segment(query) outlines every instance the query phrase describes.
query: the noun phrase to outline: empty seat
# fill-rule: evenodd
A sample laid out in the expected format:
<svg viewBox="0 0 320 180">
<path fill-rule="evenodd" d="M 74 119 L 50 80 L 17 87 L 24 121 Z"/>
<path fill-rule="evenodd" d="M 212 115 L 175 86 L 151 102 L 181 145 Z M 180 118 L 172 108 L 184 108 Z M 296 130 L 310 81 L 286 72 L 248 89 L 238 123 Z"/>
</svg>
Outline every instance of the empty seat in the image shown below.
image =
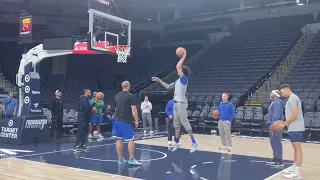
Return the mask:
<svg viewBox="0 0 320 180">
<path fill-rule="evenodd" d="M 241 123 L 243 119 L 244 115 L 244 113 L 240 111 L 238 111 L 237 113 L 236 111 L 235 117 L 232 123 L 232 127 L 234 130 L 238 130 L 241 131 L 242 125 Z"/>
<path fill-rule="evenodd" d="M 262 113 L 255 113 L 255 114 L 250 124 L 252 128 L 251 130 L 254 131 L 260 132 L 260 136 L 262 135 L 263 131 L 264 117 Z"/>
<path fill-rule="evenodd" d="M 202 109 L 202 105 L 197 105 L 195 108 L 195 110 L 201 111 Z"/>
<path fill-rule="evenodd" d="M 308 99 L 303 103 L 304 111 L 305 112 L 313 112 L 315 109 L 315 105 L 316 101 L 313 99 Z"/>
<path fill-rule="evenodd" d="M 317 112 L 320 112 L 320 101 L 319 99 L 316 103 L 317 108 Z"/>
<path fill-rule="evenodd" d="M 207 113 L 210 109 L 210 107 L 206 105 L 204 107 L 203 105 L 201 112 L 206 112 Z"/>
<path fill-rule="evenodd" d="M 239 102 L 238 98 L 233 98 L 229 101 L 235 106 L 233 107 L 237 107 Z"/>
<path fill-rule="evenodd" d="M 187 111 L 188 115 L 188 119 L 192 119 L 192 110 L 189 110 Z"/>
<path fill-rule="evenodd" d="M 312 123 L 310 129 L 311 132 L 320 132 L 320 118 L 315 118 L 316 119 L 312 120 Z"/>
<path fill-rule="evenodd" d="M 263 110 L 261 107 L 257 107 L 254 109 L 254 113 L 257 113 L 255 114 L 260 113 L 262 114 Z"/>
<path fill-rule="evenodd" d="M 211 112 L 215 110 L 218 110 L 218 106 L 215 106 L 215 105 L 211 107 L 210 110 Z"/>
<path fill-rule="evenodd" d="M 301 93 L 297 96 L 301 99 L 307 99 L 308 97 L 308 93 Z"/>
<path fill-rule="evenodd" d="M 318 113 L 315 113 L 315 118 L 320 118 L 320 112 L 316 112 Z"/>
<path fill-rule="evenodd" d="M 201 120 L 205 120 L 208 114 L 208 112 L 206 111 L 202 111 L 199 116 L 199 117 Z"/>
<path fill-rule="evenodd" d="M 310 93 L 308 99 L 313 99 L 318 100 L 319 96 L 319 94 L 317 93 Z"/>
<path fill-rule="evenodd" d="M 245 110 L 245 114 L 250 114 L 248 113 L 253 114 L 253 108 L 251 107 L 247 107 Z"/>
<path fill-rule="evenodd" d="M 251 122 L 253 119 L 254 114 L 252 113 L 254 112 L 250 111 L 245 114 L 241 123 L 243 127 L 248 128 L 250 127 L 251 123 Z"/>
<path fill-rule="evenodd" d="M 315 114 L 312 112 L 306 112 L 304 115 L 305 118 L 315 118 Z"/>
<path fill-rule="evenodd" d="M 242 107 L 237 107 L 236 109 L 236 113 L 239 112 L 244 112 L 244 108 Z"/>
<path fill-rule="evenodd" d="M 197 119 L 200 115 L 200 111 L 198 110 L 194 110 L 196 111 L 192 112 L 192 119 Z"/>
<path fill-rule="evenodd" d="M 314 120 L 314 118 L 306 117 L 304 118 L 305 128 L 310 129 L 308 128 L 312 127 L 312 123 Z"/>
</svg>

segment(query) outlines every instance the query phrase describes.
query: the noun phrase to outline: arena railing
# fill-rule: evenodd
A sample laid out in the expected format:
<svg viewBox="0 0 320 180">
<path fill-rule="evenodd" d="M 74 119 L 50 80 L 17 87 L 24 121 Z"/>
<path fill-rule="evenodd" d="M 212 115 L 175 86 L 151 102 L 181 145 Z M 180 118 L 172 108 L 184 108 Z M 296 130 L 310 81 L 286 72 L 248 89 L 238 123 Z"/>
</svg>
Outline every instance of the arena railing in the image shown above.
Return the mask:
<svg viewBox="0 0 320 180">
<path fill-rule="evenodd" d="M 276 66 L 275 64 L 276 67 L 270 71 L 267 75 L 263 77 L 261 81 L 250 91 L 248 95 L 248 99 L 251 99 L 252 95 L 255 93 L 257 94 L 256 98 L 257 101 L 259 97 L 258 93 L 259 93 L 258 89 L 262 86 L 264 85 L 264 87 L 265 93 L 268 89 L 268 87 L 271 88 L 272 86 L 273 78 L 271 78 L 275 75 L 276 76 L 276 80 L 279 80 L 280 76 L 284 75 L 283 74 L 283 67 L 289 67 L 290 64 L 295 56 L 300 53 L 301 47 L 302 46 L 306 43 L 308 36 L 311 32 L 311 30 L 310 25 L 306 25 L 305 33 L 304 31 L 303 34 L 299 39 L 300 39 L 290 51 L 284 61 L 280 61 Z"/>
</svg>

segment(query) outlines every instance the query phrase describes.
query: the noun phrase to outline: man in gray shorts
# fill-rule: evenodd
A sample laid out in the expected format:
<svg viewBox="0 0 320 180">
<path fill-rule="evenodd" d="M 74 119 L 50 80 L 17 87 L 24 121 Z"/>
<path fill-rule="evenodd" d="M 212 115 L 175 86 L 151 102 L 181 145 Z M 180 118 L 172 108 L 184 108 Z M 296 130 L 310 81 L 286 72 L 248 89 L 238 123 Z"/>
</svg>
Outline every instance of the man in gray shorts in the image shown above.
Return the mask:
<svg viewBox="0 0 320 180">
<path fill-rule="evenodd" d="M 303 134 L 305 130 L 304 120 L 302 111 L 302 107 L 300 99 L 293 93 L 289 85 L 285 84 L 283 84 L 280 88 L 281 93 L 284 97 L 288 98 L 288 100 L 285 106 L 285 113 L 286 121 L 281 123 L 279 126 L 279 130 L 281 130 L 285 127 L 288 126 L 288 131 L 290 140 L 292 144 L 294 151 L 294 164 L 288 169 L 284 171 L 283 170 L 284 176 L 285 178 L 290 179 L 302 179 L 301 174 L 301 168 L 303 156 L 301 142 L 303 142 Z"/>
<path fill-rule="evenodd" d="M 186 56 L 186 50 L 183 56 L 179 61 L 176 66 L 177 71 L 178 73 L 179 79 L 174 82 L 175 83 L 168 84 L 164 82 L 160 79 L 156 77 L 152 77 L 152 81 L 154 81 L 158 82 L 163 86 L 168 89 L 170 89 L 175 88 L 174 93 L 174 110 L 173 108 L 174 114 L 173 121 L 173 125 L 175 129 L 175 144 L 172 150 L 173 151 L 175 151 L 182 145 L 180 141 L 179 142 L 180 136 L 180 131 L 181 133 L 180 125 L 182 125 L 188 133 L 192 141 L 192 147 L 189 153 L 193 153 L 197 149 L 198 145 L 194 138 L 191 126 L 188 119 L 187 120 L 188 112 L 187 114 L 188 101 L 186 97 L 186 94 L 188 82 L 188 76 L 190 72 L 190 71 L 189 67 L 185 66 L 183 66 Z"/>
</svg>

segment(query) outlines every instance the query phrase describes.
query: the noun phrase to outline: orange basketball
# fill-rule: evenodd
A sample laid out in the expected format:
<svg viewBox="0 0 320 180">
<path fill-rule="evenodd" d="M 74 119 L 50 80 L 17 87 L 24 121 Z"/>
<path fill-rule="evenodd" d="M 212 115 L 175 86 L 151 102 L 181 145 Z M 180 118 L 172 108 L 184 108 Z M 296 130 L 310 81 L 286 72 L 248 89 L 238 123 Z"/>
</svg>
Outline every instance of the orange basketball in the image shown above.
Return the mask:
<svg viewBox="0 0 320 180">
<path fill-rule="evenodd" d="M 213 112 L 213 116 L 215 119 L 219 119 L 220 117 L 220 112 L 218 110 L 214 110 Z"/>
<path fill-rule="evenodd" d="M 104 93 L 100 92 L 98 92 L 95 97 L 100 100 L 103 100 L 105 96 L 104 97 Z"/>
<path fill-rule="evenodd" d="M 94 106 L 92 109 L 92 114 L 96 114 L 97 112 L 97 110 Z"/>
<path fill-rule="evenodd" d="M 181 58 L 181 56 L 182 58 L 185 53 L 186 53 L 186 49 L 182 47 L 180 47 L 176 49 L 176 55 Z"/>
<path fill-rule="evenodd" d="M 274 122 L 273 121 L 272 125 L 271 125 L 269 130 L 271 131 L 269 132 L 281 132 L 282 130 L 280 127 L 280 125 L 284 122 L 281 120 L 279 120 Z"/>
</svg>

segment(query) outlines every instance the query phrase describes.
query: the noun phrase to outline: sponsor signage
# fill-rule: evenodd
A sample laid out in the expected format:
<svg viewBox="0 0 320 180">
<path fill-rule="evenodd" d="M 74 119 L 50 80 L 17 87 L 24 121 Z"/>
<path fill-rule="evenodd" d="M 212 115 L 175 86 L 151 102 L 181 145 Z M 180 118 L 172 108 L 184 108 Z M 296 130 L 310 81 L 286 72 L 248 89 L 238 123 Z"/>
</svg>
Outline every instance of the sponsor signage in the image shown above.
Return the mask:
<svg viewBox="0 0 320 180">
<path fill-rule="evenodd" d="M 48 121 L 47 118 L 44 118 L 40 119 L 36 119 L 30 120 L 26 120 L 25 127 L 25 129 L 38 129 L 42 130 L 47 123 L 48 125 Z"/>
<path fill-rule="evenodd" d="M 75 44 L 73 48 L 73 54 L 102 54 L 96 51 L 93 51 L 88 49 L 88 45 L 87 42 L 79 42 L 75 43 Z M 105 45 L 104 42 L 99 42 L 94 44 L 99 47 L 104 48 Z"/>
<path fill-rule="evenodd" d="M 32 30 L 33 28 L 32 21 L 33 23 L 32 16 L 21 16 L 19 20 L 19 42 L 20 44 L 31 43 L 32 41 Z"/>
<path fill-rule="evenodd" d="M 106 13 L 111 14 L 110 11 L 113 3 L 112 0 L 89 0 L 89 5 L 88 9 L 92 9 L 100 11 Z"/>
<path fill-rule="evenodd" d="M 48 120 L 46 116 L 41 115 L 39 115 L 34 116 L 25 116 L 15 117 L 11 119 L 1 120 L 0 123 L 0 142 L 12 144 L 28 144 L 40 142 L 50 142 L 53 140 L 50 136 Z M 1 154 L 1 149 L 0 152 Z"/>
<path fill-rule="evenodd" d="M 30 16 L 24 16 L 26 17 L 21 17 L 20 20 L 20 33 L 19 31 L 20 36 L 31 36 L 32 32 L 32 17 Z"/>
</svg>

